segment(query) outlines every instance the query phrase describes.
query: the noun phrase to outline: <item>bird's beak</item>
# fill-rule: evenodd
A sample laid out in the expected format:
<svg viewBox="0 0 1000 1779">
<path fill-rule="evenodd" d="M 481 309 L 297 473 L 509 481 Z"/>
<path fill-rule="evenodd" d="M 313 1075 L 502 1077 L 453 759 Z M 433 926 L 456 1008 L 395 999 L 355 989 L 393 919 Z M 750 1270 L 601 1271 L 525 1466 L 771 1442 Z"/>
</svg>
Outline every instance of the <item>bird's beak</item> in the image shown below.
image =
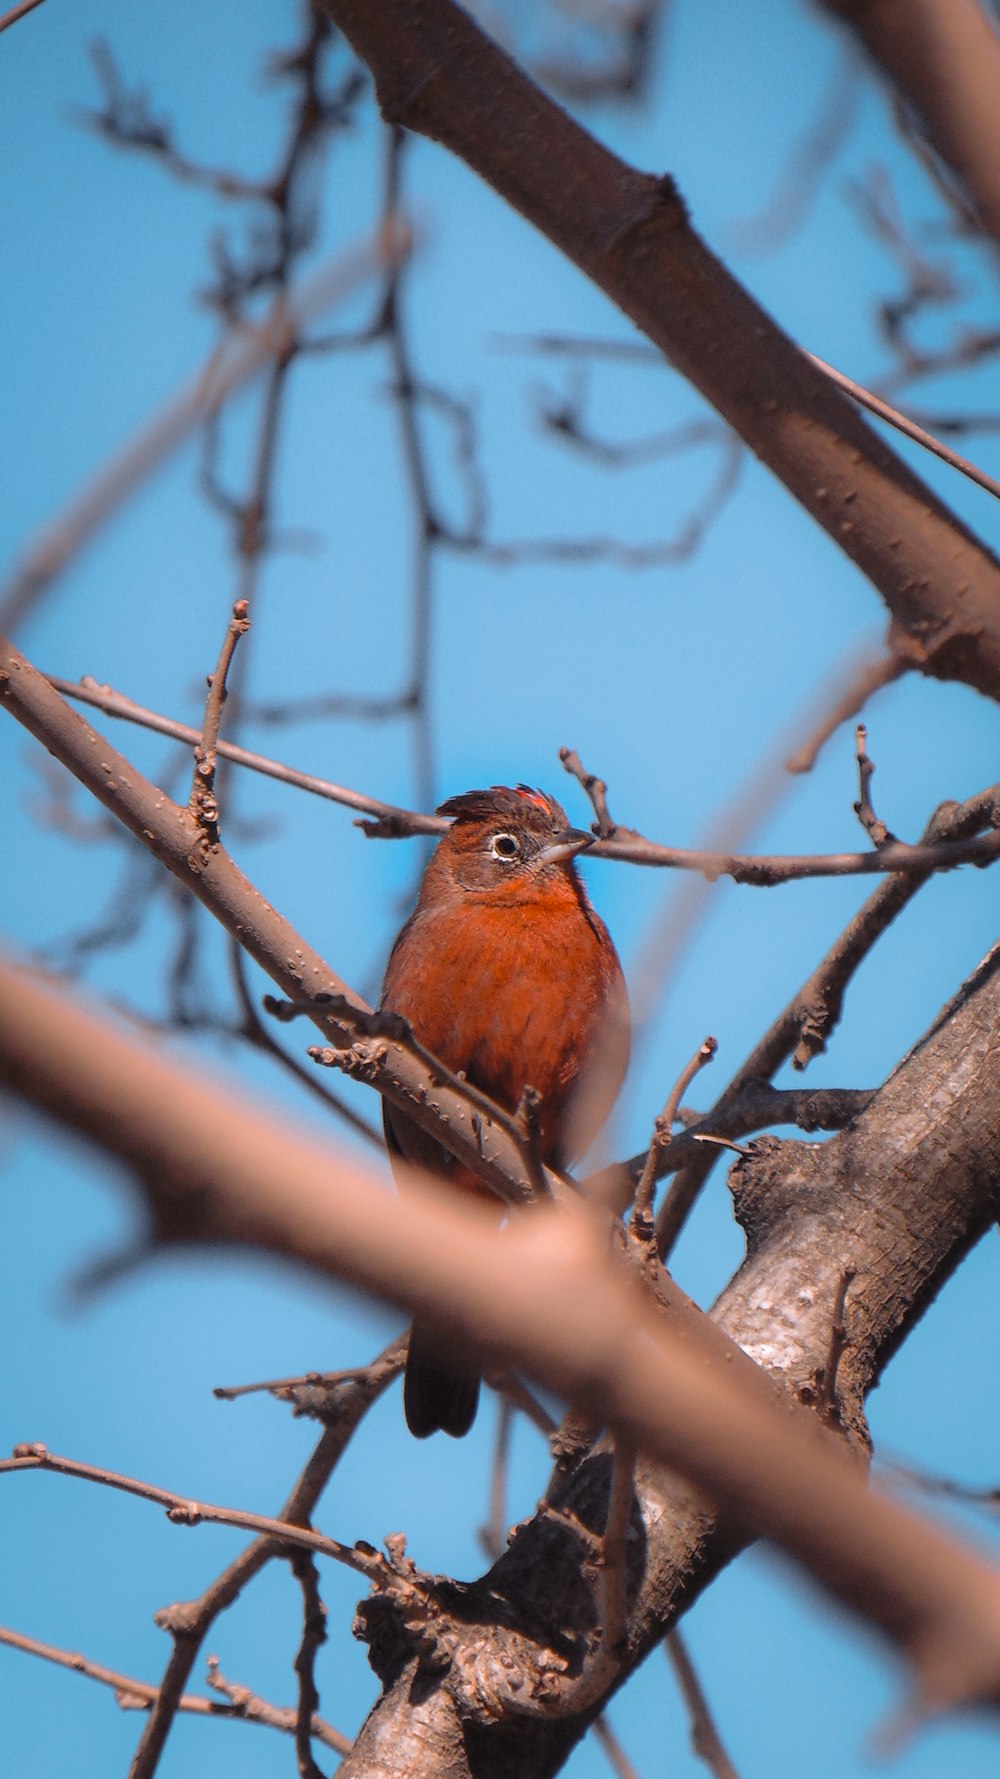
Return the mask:
<svg viewBox="0 0 1000 1779">
<path fill-rule="evenodd" d="M 571 827 L 567 827 L 556 834 L 553 839 L 537 856 L 537 862 L 545 865 L 568 859 L 593 845 L 596 838 L 593 834 Z"/>
</svg>

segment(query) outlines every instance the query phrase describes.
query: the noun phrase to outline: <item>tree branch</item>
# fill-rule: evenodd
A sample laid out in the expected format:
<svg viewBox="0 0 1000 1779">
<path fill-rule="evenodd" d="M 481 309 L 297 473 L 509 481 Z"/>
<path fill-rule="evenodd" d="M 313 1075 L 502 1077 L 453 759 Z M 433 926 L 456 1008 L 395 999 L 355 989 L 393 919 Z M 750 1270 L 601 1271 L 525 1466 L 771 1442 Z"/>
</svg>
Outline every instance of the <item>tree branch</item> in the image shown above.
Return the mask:
<svg viewBox="0 0 1000 1779">
<path fill-rule="evenodd" d="M 925 1707 L 1000 1700 L 1000 1577 L 955 1542 L 872 1490 L 812 1415 L 789 1409 L 787 1387 L 807 1398 L 827 1357 L 845 1263 L 856 1268 L 849 1343 L 839 1361 L 843 1424 L 862 1439 L 861 1394 L 963 1253 L 996 1215 L 1000 1156 L 1000 951 L 994 953 L 852 1127 L 823 1146 L 765 1143 L 734 1171 L 738 1213 L 748 1232 L 748 1257 L 719 1306 L 717 1328 L 663 1277 L 656 1311 L 625 1268 L 609 1264 L 605 1225 L 576 1204 L 515 1217 L 500 1243 L 491 1219 L 427 1185 L 394 1202 L 360 1170 L 112 1031 L 23 972 L 5 968 L 0 979 L 0 1056 L 7 1085 L 132 1166 L 165 1241 L 233 1242 L 282 1254 L 422 1312 L 596 1413 L 647 1453 L 634 1476 L 641 1542 L 618 1683 L 751 1529 L 772 1538 L 910 1654 Z M 566 1615 L 567 1562 L 579 1579 L 579 1535 L 598 1541 L 607 1519 L 609 1456 L 598 1449 L 528 1524 L 481 1585 L 438 1591 L 433 1672 L 449 1675 L 424 1698 L 426 1712 L 462 1716 L 507 1735 L 525 1719 L 522 1774 L 547 1773 L 592 1716 L 551 1718 L 545 1705 L 580 1658 L 565 1625 L 588 1627 L 587 1613 Z M 373 1743 L 403 1732 L 420 1650 L 399 1670 L 399 1638 L 387 1689 L 345 1770 L 369 1773 Z M 883 1159 L 901 1127 L 912 1134 L 907 1161 L 887 1168 Z M 715 1499 L 718 1507 L 669 1480 L 663 1464 Z M 758 1350 L 784 1382 L 770 1378 L 739 1349 Z"/>
<path fill-rule="evenodd" d="M 822 0 L 829 12 L 846 23 L 905 103 L 911 107 L 933 149 L 956 178 L 984 229 L 1000 242 L 1000 44 L 995 22 L 978 0 L 908 0 L 904 7 L 892 0 Z"/>
<path fill-rule="evenodd" d="M 672 179 L 640 173 L 619 160 L 549 100 L 452 0 L 324 0 L 327 11 L 374 73 L 379 101 L 386 120 L 431 137 L 453 151 L 584 271 L 671 359 L 879 589 L 892 615 L 892 651 L 925 673 L 964 680 L 992 697 L 1000 694 L 1000 563 L 872 431 L 846 398 L 752 299 L 695 234 Z"/>
</svg>

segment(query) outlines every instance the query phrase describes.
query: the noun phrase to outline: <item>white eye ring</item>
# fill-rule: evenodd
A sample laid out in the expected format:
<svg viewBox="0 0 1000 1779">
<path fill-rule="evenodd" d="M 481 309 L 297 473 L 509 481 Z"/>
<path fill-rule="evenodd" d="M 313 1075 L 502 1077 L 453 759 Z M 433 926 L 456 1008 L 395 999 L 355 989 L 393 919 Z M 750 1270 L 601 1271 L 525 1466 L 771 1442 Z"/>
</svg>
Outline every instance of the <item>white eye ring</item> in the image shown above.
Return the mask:
<svg viewBox="0 0 1000 1779">
<path fill-rule="evenodd" d="M 520 856 L 521 848 L 519 842 L 515 836 L 509 833 L 501 832 L 493 836 L 490 843 L 490 852 L 493 858 L 504 864 L 513 864 Z"/>
</svg>

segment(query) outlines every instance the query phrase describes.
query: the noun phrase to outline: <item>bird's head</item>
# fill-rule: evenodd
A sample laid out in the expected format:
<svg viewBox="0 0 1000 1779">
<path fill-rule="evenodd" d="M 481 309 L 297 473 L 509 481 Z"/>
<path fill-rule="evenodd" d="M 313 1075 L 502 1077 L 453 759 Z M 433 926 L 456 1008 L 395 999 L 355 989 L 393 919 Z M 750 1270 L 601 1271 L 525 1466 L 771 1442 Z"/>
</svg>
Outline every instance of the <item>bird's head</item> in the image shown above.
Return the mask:
<svg viewBox="0 0 1000 1779">
<path fill-rule="evenodd" d="M 574 856 L 594 843 L 594 835 L 572 827 L 559 802 L 542 792 L 520 784 L 514 788 L 495 786 L 454 796 L 439 806 L 438 813 L 451 818 L 452 825 L 443 837 L 428 868 L 424 884 L 430 892 L 444 893 L 450 884 L 462 891 L 513 899 L 570 880 L 575 886 Z"/>
</svg>

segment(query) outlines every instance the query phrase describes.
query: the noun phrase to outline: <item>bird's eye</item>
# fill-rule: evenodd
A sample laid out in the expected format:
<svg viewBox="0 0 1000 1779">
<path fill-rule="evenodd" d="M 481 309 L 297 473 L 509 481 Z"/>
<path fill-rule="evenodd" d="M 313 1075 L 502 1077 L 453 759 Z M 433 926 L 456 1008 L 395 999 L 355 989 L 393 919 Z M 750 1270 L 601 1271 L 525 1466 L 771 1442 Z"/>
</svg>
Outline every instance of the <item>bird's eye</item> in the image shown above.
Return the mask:
<svg viewBox="0 0 1000 1779">
<path fill-rule="evenodd" d="M 508 833 L 499 833 L 493 836 L 490 845 L 490 850 L 493 857 L 502 862 L 507 863 L 512 862 L 520 856 L 520 844 L 516 837 Z"/>
</svg>

